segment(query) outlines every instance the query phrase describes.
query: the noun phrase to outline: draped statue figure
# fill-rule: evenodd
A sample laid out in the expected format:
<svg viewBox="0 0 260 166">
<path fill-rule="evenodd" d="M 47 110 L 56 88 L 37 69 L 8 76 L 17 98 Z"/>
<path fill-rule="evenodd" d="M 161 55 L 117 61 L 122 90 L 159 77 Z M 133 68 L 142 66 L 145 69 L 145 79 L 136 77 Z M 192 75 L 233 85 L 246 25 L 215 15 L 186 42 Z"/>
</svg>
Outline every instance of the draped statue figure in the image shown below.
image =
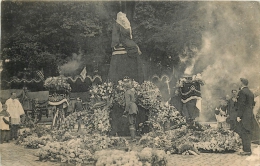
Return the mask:
<svg viewBox="0 0 260 166">
<path fill-rule="evenodd" d="M 142 67 L 140 62 L 140 58 L 141 52 L 138 46 L 133 40 L 132 35 L 132 31 L 130 23 L 128 19 L 124 13 L 120 12 L 117 14 L 117 18 L 113 26 L 112 35 L 112 41 L 111 45 L 112 51 L 112 55 L 109 72 L 108 75 L 108 79 L 113 82 L 115 82 L 124 78 L 124 77 L 128 77 L 138 82 L 142 82 L 143 80 L 143 76 Z"/>
</svg>

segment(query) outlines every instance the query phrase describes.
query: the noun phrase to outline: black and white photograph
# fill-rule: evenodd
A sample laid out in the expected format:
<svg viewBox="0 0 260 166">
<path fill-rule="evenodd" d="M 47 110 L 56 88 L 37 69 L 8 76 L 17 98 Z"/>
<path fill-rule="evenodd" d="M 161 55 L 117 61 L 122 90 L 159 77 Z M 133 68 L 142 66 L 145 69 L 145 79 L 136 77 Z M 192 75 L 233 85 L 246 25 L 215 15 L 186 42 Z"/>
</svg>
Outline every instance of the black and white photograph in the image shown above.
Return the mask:
<svg viewBox="0 0 260 166">
<path fill-rule="evenodd" d="M 131 0 L 96 0 L 2 0 L 0 4 L 1 8 L 0 91 L 0 166 L 239 166 L 260 166 L 260 17 L 260 1 L 223 1 Z"/>
</svg>

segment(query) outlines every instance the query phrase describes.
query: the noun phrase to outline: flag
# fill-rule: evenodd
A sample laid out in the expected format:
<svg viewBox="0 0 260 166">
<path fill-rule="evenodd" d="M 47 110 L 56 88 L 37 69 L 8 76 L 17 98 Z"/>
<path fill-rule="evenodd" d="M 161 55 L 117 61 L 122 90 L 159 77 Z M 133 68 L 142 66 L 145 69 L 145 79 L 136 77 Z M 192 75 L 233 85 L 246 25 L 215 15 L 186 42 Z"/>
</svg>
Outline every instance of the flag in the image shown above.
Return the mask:
<svg viewBox="0 0 260 166">
<path fill-rule="evenodd" d="M 42 71 L 38 70 L 37 69 L 36 74 L 41 78 L 39 79 L 44 80 L 44 75 Z"/>
<path fill-rule="evenodd" d="M 81 71 L 80 75 L 83 79 L 84 80 L 85 80 L 87 72 L 86 69 L 86 67 L 83 67 L 85 68 Z"/>
</svg>

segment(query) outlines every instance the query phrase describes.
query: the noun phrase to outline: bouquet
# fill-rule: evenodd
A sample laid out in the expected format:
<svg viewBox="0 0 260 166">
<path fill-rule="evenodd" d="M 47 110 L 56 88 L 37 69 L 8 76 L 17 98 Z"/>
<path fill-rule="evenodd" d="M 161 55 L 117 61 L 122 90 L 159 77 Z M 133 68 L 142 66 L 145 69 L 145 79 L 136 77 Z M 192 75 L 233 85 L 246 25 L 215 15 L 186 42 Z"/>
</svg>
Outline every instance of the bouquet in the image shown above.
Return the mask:
<svg viewBox="0 0 260 166">
<path fill-rule="evenodd" d="M 90 96 L 91 94 L 90 98 L 93 103 L 96 103 L 102 101 L 106 101 L 111 98 L 114 90 L 113 89 L 113 84 L 110 82 L 106 83 L 106 82 L 100 85 L 94 86 L 90 89 Z"/>
</svg>

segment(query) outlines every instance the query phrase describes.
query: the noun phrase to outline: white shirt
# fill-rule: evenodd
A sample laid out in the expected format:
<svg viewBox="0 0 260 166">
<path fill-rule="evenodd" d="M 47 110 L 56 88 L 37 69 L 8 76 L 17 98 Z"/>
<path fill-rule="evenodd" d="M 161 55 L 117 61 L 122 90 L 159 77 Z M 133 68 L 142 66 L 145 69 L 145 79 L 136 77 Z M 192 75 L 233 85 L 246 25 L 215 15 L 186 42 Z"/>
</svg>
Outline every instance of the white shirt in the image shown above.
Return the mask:
<svg viewBox="0 0 260 166">
<path fill-rule="evenodd" d="M 25 114 L 22 106 L 18 99 L 15 99 L 9 98 L 6 102 L 5 104 L 7 105 L 7 112 L 10 114 L 11 118 L 11 123 L 14 124 L 19 124 L 20 122 L 20 116 L 24 114 Z"/>
</svg>

